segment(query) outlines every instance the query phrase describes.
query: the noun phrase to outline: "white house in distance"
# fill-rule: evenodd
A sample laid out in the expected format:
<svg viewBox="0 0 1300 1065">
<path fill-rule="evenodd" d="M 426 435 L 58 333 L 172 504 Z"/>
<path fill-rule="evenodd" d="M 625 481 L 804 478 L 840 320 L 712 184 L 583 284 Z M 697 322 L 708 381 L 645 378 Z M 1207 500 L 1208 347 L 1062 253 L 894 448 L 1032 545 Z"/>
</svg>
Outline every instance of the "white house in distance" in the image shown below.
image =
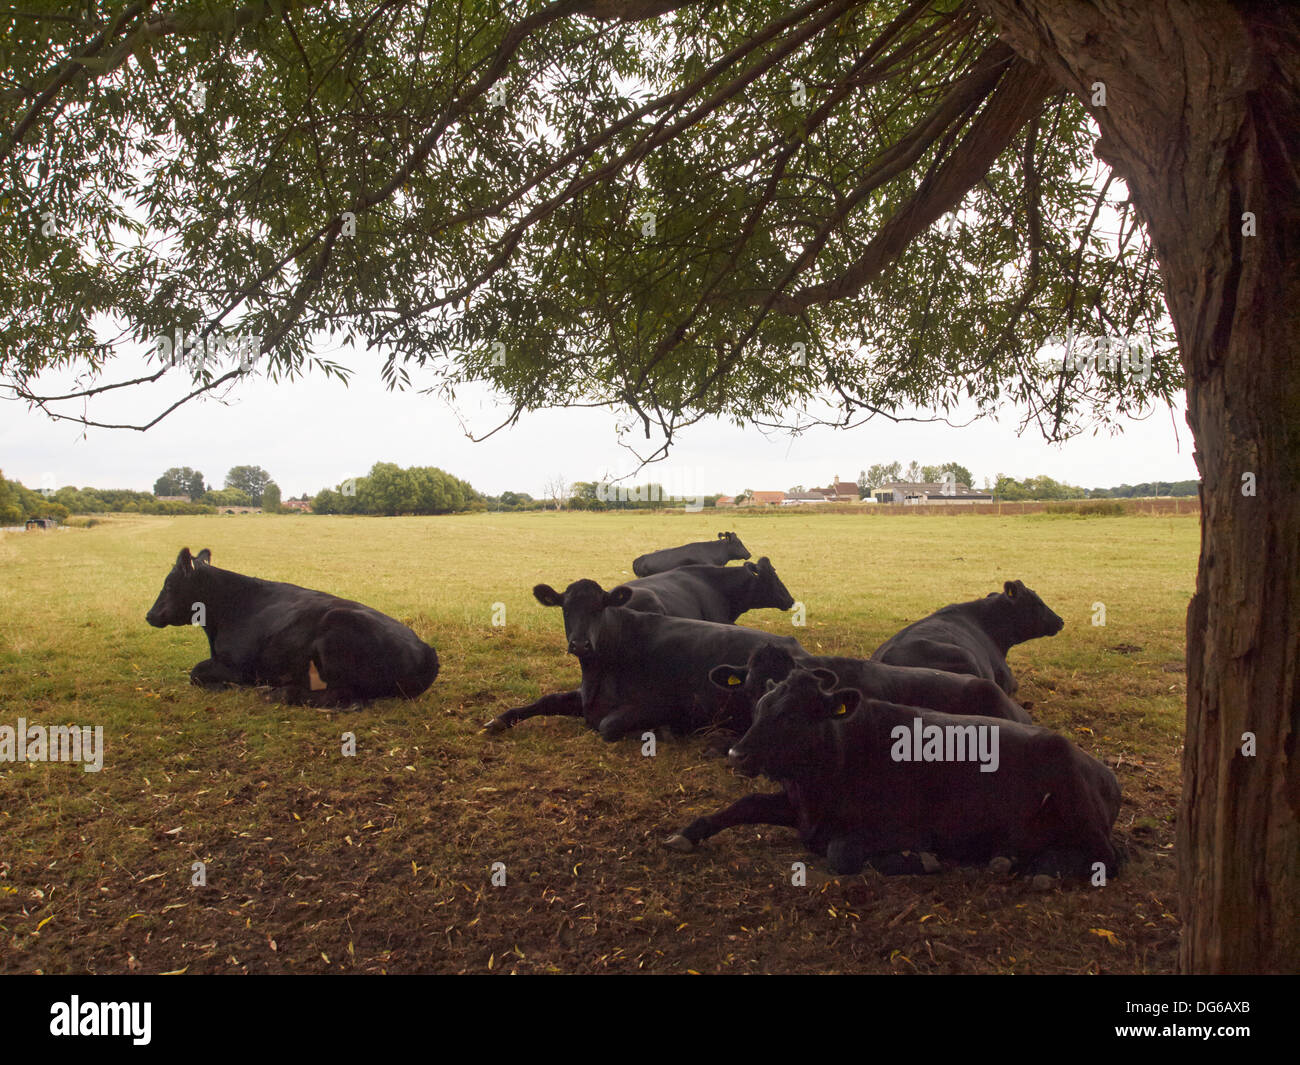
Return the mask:
<svg viewBox="0 0 1300 1065">
<path fill-rule="evenodd" d="M 990 493 L 974 491 L 964 484 L 956 482 L 947 483 L 932 483 L 892 482 L 873 489 L 872 494 L 877 504 L 932 505 L 968 505 L 978 503 L 990 503 L 995 500 Z"/>
<path fill-rule="evenodd" d="M 786 506 L 812 505 L 819 504 L 824 505 L 829 501 L 818 490 L 798 493 L 786 493 L 781 505 Z"/>
</svg>

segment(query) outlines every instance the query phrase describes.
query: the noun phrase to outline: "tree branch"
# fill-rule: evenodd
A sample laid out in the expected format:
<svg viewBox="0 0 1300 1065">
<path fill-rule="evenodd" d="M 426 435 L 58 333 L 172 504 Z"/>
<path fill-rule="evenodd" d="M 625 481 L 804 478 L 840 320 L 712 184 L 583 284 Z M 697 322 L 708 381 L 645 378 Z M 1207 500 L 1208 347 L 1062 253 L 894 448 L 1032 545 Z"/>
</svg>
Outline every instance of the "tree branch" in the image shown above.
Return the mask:
<svg viewBox="0 0 1300 1065">
<path fill-rule="evenodd" d="M 988 50 L 964 89 L 955 90 L 947 102 L 947 111 L 969 103 L 971 95 L 991 78 L 998 86 L 962 140 L 934 174 L 927 177 L 913 195 L 883 225 L 862 256 L 840 277 L 834 281 L 812 286 L 775 301 L 776 308 L 792 313 L 810 306 L 854 296 L 896 259 L 911 241 L 947 211 L 959 205 L 966 192 L 984 176 L 996 158 L 1040 108 L 1055 86 L 1048 74 L 1013 55 L 1009 48 L 999 42 Z M 988 69 L 993 63 L 1002 68 L 993 73 Z"/>
</svg>

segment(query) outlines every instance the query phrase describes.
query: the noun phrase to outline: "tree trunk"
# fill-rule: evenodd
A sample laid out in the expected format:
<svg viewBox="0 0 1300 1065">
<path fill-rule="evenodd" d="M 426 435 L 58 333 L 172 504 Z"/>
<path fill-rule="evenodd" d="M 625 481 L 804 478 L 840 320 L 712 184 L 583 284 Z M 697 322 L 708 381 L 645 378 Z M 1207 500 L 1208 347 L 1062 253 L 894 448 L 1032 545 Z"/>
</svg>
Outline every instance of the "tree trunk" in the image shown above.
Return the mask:
<svg viewBox="0 0 1300 1065">
<path fill-rule="evenodd" d="M 1040 64 L 1083 100 L 1103 131 L 1097 151 L 1126 182 L 1156 246 L 1187 380 L 1188 410 L 1201 477 L 1202 542 L 1196 591 L 1187 620 L 1188 708 L 1177 851 L 1183 936 L 1179 966 L 1186 972 L 1292 972 L 1300 968 L 1300 774 L 1297 769 L 1300 703 L 1300 228 L 1300 88 L 1300 13 L 1290 6 L 1155 3 L 1066 4 L 1056 0 L 978 0 L 1019 55 Z M 1105 83 L 1106 107 L 1091 104 L 1096 82 Z M 1256 236 L 1243 233 L 1245 212 L 1253 213 Z"/>
</svg>

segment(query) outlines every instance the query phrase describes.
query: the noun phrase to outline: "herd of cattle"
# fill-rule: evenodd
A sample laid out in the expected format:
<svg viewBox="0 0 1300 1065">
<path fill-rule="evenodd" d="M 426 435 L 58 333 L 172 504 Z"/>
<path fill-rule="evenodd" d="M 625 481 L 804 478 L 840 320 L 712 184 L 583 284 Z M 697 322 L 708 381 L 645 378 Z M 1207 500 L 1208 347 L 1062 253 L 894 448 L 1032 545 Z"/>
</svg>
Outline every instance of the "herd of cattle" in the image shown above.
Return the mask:
<svg viewBox="0 0 1300 1065">
<path fill-rule="evenodd" d="M 729 826 L 764 823 L 788 826 L 838 874 L 855 874 L 867 864 L 889 873 L 932 870 L 936 857 L 965 864 L 1008 860 L 1023 873 L 1086 877 L 1097 883 L 1116 873 L 1123 857 L 1110 838 L 1121 796 L 1112 770 L 1051 730 L 1036 725 L 1012 695 L 1018 686 L 1005 661 L 1011 646 L 1061 631 L 1064 622 L 1019 580 L 973 602 L 949 605 L 899 631 L 866 659 L 809 655 L 794 638 L 736 625 L 739 615 L 763 607 L 789 611 L 795 602 L 766 556 L 755 562 L 733 531 L 715 539 L 642 555 L 632 563 L 637 578 L 607 590 L 593 580 L 577 580 L 561 592 L 539 583 L 532 592 L 541 605 L 561 608 L 569 651 L 581 665 L 581 686 L 502 713 L 484 727 L 496 734 L 538 714 L 581 717 L 607 741 L 666 726 L 678 735 L 713 726 L 738 738 L 727 753 L 731 765 L 746 776 L 765 775 L 783 790 L 755 793 L 670 835 L 665 845 L 685 852 Z M 153 626 L 202 625 L 212 654 L 191 670 L 192 683 L 205 687 L 266 686 L 269 697 L 291 704 L 339 707 L 392 696 L 418 697 L 439 672 L 438 654 L 401 623 L 365 605 L 293 585 L 249 577 L 214 567 L 208 549 L 194 556 L 183 548 L 146 620 Z"/>
</svg>

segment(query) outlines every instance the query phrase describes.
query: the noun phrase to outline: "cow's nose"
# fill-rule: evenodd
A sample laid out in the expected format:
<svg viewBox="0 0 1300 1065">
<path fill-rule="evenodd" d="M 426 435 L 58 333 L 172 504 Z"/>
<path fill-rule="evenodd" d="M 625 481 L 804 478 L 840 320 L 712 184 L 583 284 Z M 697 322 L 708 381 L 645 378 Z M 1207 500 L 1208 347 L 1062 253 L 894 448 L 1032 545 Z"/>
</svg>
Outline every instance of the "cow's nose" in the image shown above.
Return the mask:
<svg viewBox="0 0 1300 1065">
<path fill-rule="evenodd" d="M 568 650 L 570 654 L 581 656 L 589 653 L 591 648 L 589 642 L 573 640 L 569 642 Z"/>
</svg>

